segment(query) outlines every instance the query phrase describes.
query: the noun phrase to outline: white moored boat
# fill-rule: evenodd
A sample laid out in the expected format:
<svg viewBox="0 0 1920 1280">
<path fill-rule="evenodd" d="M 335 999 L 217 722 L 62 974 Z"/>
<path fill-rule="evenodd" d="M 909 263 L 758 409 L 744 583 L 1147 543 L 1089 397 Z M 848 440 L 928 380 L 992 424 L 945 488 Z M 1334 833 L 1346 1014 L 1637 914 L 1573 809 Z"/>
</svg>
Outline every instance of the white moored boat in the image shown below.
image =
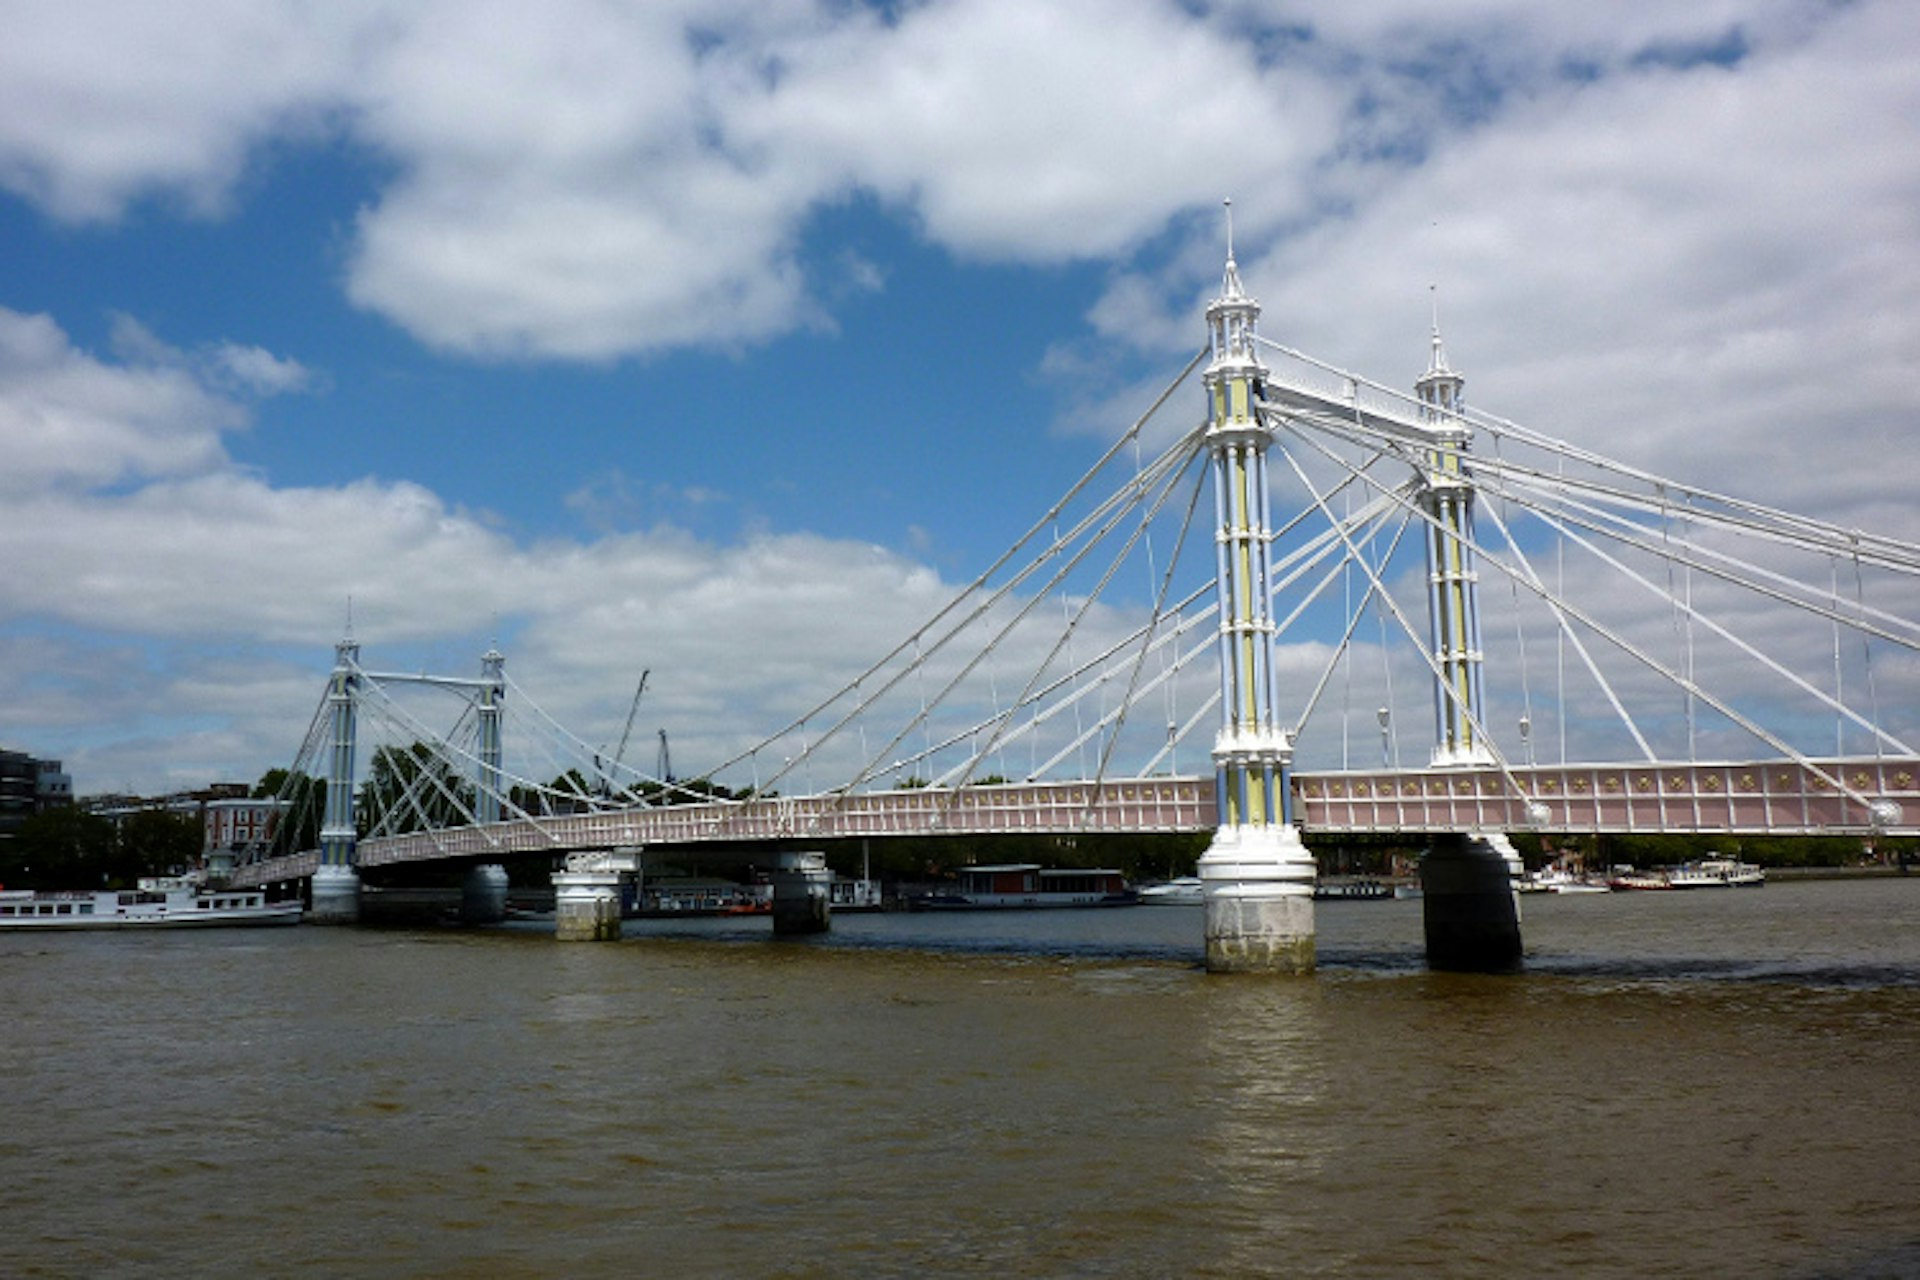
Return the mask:
<svg viewBox="0 0 1920 1280">
<path fill-rule="evenodd" d="M 302 910 L 300 901 L 271 902 L 258 890 L 211 889 L 185 877 L 142 878 L 134 890 L 68 891 L 0 890 L 0 931 L 10 930 L 227 927 L 298 924 Z"/>
<path fill-rule="evenodd" d="M 1610 892 L 1610 885 L 1604 880 L 1599 880 L 1577 875 L 1567 869 L 1559 867 L 1544 867 L 1521 878 L 1516 887 L 1524 893 L 1585 894 Z"/>
<path fill-rule="evenodd" d="M 1202 881 L 1196 876 L 1176 877 L 1166 882 L 1143 887 L 1138 890 L 1138 900 L 1143 905 L 1197 905 L 1205 901 Z"/>
</svg>

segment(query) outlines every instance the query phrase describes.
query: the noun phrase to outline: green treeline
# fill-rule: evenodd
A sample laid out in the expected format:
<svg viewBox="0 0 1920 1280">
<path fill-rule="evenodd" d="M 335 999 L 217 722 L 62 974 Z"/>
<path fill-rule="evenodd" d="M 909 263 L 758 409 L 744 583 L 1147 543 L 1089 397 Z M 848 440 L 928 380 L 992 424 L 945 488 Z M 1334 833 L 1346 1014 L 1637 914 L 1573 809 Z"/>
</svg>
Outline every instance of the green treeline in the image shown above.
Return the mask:
<svg viewBox="0 0 1920 1280">
<path fill-rule="evenodd" d="M 55 808 L 31 816 L 8 838 L 0 839 L 0 885 L 10 889 L 88 889 L 132 887 L 140 877 L 181 872 L 199 863 L 203 842 L 202 822 L 195 816 L 154 810 L 131 813 L 117 826 L 106 818 L 71 808 Z"/>
</svg>

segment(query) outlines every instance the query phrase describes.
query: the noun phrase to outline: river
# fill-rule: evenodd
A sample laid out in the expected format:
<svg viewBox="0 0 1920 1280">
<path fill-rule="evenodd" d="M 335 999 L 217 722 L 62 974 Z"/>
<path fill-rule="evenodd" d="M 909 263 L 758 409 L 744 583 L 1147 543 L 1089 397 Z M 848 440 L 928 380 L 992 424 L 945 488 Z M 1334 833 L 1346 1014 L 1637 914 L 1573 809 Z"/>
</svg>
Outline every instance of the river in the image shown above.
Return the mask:
<svg viewBox="0 0 1920 1280">
<path fill-rule="evenodd" d="M 1421 963 L 1419 901 L 1319 903 L 1321 971 L 1312 978 L 1209 977 L 1199 969 L 1198 909 L 839 917 L 827 938 L 774 943 L 762 921 L 632 922 L 620 944 L 559 944 L 535 924 L 470 931 L 392 928 L 0 936 L 0 1272 L 10 1276 L 610 1277 L 615 1276 L 1623 1276 L 1864 1277 L 1920 1275 L 1920 877 L 1674 893 L 1526 899 L 1527 968 L 1508 976 L 1430 974 Z"/>
</svg>

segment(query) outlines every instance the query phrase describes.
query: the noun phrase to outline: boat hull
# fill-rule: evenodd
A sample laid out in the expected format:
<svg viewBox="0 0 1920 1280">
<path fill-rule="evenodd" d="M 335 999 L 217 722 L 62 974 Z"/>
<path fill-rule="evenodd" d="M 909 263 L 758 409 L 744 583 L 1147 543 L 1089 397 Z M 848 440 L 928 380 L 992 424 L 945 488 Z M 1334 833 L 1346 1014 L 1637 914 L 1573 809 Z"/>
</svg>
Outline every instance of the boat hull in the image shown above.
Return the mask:
<svg viewBox="0 0 1920 1280">
<path fill-rule="evenodd" d="M 16 932 L 265 927 L 299 924 L 303 913 L 299 901 L 270 902 L 258 891 L 213 890 L 196 887 L 153 888 L 151 882 L 144 882 L 137 891 L 64 892 L 58 891 L 0 891 L 0 933 Z"/>
</svg>

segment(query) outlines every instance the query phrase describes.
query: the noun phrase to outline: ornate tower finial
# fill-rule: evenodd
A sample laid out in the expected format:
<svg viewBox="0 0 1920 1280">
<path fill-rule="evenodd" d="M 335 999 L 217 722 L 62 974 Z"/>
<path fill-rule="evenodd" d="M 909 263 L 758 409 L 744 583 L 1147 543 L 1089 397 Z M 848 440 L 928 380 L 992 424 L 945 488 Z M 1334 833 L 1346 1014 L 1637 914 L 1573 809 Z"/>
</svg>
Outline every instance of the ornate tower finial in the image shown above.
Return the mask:
<svg viewBox="0 0 1920 1280">
<path fill-rule="evenodd" d="M 1238 274 L 1234 251 L 1232 213 L 1232 202 L 1230 197 L 1223 200 L 1225 215 L 1226 243 L 1226 260 L 1223 278 L 1222 293 L 1222 300 L 1242 300 L 1245 296 Z"/>
<path fill-rule="evenodd" d="M 1445 357 L 1438 314 L 1437 285 L 1431 282 L 1429 286 L 1432 318 L 1430 366 L 1426 376 L 1431 377 L 1450 373 Z"/>
<path fill-rule="evenodd" d="M 1427 409 L 1428 415 L 1435 420 L 1459 414 L 1463 407 L 1464 377 L 1450 368 L 1445 356 L 1438 315 L 1437 284 L 1430 284 L 1432 324 L 1429 367 L 1414 384 L 1416 393 Z"/>
</svg>

